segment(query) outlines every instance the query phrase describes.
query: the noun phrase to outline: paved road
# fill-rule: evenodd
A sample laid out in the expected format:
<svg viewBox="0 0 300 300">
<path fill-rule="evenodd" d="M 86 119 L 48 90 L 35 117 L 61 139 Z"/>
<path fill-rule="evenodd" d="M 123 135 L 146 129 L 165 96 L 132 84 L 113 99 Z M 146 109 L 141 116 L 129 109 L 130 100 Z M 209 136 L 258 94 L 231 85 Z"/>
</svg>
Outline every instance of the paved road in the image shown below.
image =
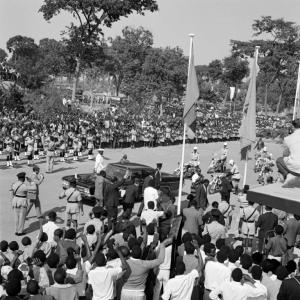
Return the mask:
<svg viewBox="0 0 300 300">
<path fill-rule="evenodd" d="M 62 191 L 61 180 L 64 175 L 85 173 L 93 171 L 94 161 L 85 160 L 67 163 L 56 162 L 53 174 L 45 174 L 45 179 L 40 188 L 40 195 L 42 208 L 43 212 L 53 209 L 58 213 L 59 218 L 59 222 L 63 223 L 66 201 L 58 198 L 59 193 Z M 181 156 L 181 145 L 174 146 L 151 148 L 127 149 L 107 149 L 104 154 L 106 164 L 120 160 L 123 154 L 127 154 L 130 161 L 143 163 L 155 167 L 156 162 L 164 162 L 163 171 L 171 172 L 176 168 Z M 24 171 L 30 174 L 32 170 L 26 164 L 26 160 L 20 161 L 16 168 L 9 168 L 3 167 L 6 161 L 0 160 L 0 167 L 0 240 L 4 239 L 11 240 L 21 240 L 14 235 L 14 224 L 13 213 L 11 207 L 11 198 L 9 190 L 11 185 L 16 179 L 16 173 Z M 206 171 L 213 153 L 221 149 L 223 143 L 216 143 L 212 144 L 204 144 L 198 145 L 199 151 L 201 155 L 201 169 Z M 36 232 L 38 228 L 38 223 L 36 218 L 34 209 L 33 208 L 28 219 L 24 225 L 29 236 L 36 236 Z M 239 161 L 239 142 L 229 142 L 229 159 L 232 158 L 236 161 Z M 251 184 L 255 184 L 256 176 L 253 172 L 253 161 L 249 161 L 249 174 L 247 182 Z M 268 147 L 275 157 L 279 156 L 281 151 L 280 145 L 271 142 Z M 88 218 L 88 214 L 91 210 L 91 206 L 85 205 L 85 214 L 80 220 L 80 227 Z M 186 161 L 190 159 L 190 155 L 195 145 L 187 144 L 185 153 Z M 45 161 L 39 161 L 38 164 L 44 174 L 45 171 Z M 188 180 L 184 186 L 184 192 L 188 192 L 190 184 Z M 209 196 L 210 201 L 219 199 L 218 195 Z M 243 173 L 243 162 L 239 162 L 240 171 Z"/>
</svg>

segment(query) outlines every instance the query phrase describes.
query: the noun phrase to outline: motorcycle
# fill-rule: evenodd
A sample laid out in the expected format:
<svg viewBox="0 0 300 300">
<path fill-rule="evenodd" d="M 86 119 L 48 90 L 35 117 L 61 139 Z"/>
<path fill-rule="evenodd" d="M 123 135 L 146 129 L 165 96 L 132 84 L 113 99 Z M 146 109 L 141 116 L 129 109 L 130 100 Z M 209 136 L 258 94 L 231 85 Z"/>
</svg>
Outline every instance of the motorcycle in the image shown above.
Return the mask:
<svg viewBox="0 0 300 300">
<path fill-rule="evenodd" d="M 227 175 L 223 173 L 219 174 L 216 174 L 212 175 L 212 179 L 209 184 L 207 188 L 207 190 L 208 194 L 212 194 L 220 192 L 222 187 L 222 178 L 223 178 Z"/>
<path fill-rule="evenodd" d="M 188 162 L 184 164 L 183 169 L 183 178 L 186 179 L 191 179 L 193 175 L 194 175 L 196 170 L 196 166 L 192 164 L 190 163 L 192 162 Z M 173 172 L 174 175 L 180 176 L 180 163 L 178 163 L 178 166 Z"/>
</svg>

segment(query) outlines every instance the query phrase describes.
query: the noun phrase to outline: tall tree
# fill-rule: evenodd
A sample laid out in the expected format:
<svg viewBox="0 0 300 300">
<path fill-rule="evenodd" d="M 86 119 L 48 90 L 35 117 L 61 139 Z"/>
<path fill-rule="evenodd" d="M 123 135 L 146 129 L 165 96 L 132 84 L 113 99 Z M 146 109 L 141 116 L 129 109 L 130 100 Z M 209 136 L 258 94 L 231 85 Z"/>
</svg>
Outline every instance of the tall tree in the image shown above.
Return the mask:
<svg viewBox="0 0 300 300">
<path fill-rule="evenodd" d="M 73 101 L 75 98 L 76 87 L 80 73 L 80 68 L 83 56 L 84 56 L 86 49 L 97 44 L 101 35 L 103 35 L 103 27 L 111 27 L 113 23 L 119 21 L 121 17 L 127 17 L 132 14 L 135 13 L 143 15 L 147 11 L 153 12 L 158 10 L 157 0 L 105 0 L 101 1 L 89 0 L 44 0 L 44 3 L 40 9 L 46 21 L 50 20 L 55 16 L 59 14 L 63 11 L 71 14 L 76 20 L 78 24 L 71 24 L 69 31 L 70 40 L 77 45 L 77 52 L 74 51 L 76 63 L 72 97 Z"/>
<path fill-rule="evenodd" d="M 255 37 L 263 38 L 263 39 L 247 41 L 248 42 L 231 40 L 232 48 L 232 52 L 241 57 L 250 56 L 256 46 L 260 46 L 259 55 L 259 64 L 260 70 L 257 83 L 263 87 L 264 91 L 264 99 L 265 113 L 267 116 L 267 111 L 268 93 L 270 88 L 278 90 L 278 97 L 276 107 L 276 112 L 278 113 L 281 107 L 287 105 L 294 96 L 297 74 L 296 62 L 300 57 L 300 51 L 299 28 L 295 23 L 287 21 L 283 19 L 273 19 L 269 16 L 263 16 L 260 20 L 255 20 L 252 26 Z M 283 99 L 285 103 L 282 105 Z"/>
</svg>

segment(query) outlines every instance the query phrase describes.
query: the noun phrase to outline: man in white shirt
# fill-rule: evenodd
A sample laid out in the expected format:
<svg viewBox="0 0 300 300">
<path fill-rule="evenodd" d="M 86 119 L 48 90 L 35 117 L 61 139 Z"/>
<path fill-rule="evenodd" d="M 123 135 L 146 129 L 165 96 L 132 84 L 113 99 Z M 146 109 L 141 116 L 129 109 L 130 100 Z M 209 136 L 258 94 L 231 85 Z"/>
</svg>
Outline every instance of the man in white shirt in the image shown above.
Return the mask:
<svg viewBox="0 0 300 300">
<path fill-rule="evenodd" d="M 120 257 L 122 264 L 122 268 L 118 267 L 114 268 L 108 267 L 106 264 L 106 259 L 103 253 L 98 252 L 95 258 L 95 268 L 91 270 L 88 274 L 88 278 L 89 288 L 90 290 L 92 287 L 93 295 L 93 300 L 109 300 L 114 298 L 114 290 L 115 282 L 122 272 L 128 271 L 129 268 L 127 263 L 123 256 L 119 250 L 120 249 L 115 249 Z"/>
<path fill-rule="evenodd" d="M 47 234 L 48 238 L 48 243 L 54 244 L 54 231 L 59 228 L 55 223 L 57 218 L 57 215 L 55 211 L 50 211 L 48 214 L 48 222 L 42 226 L 43 232 Z"/>
<path fill-rule="evenodd" d="M 239 268 L 237 268 L 232 271 L 231 278 L 233 280 L 224 282 L 211 291 L 209 295 L 210 299 L 215 300 L 223 299 L 224 300 L 245 300 L 249 297 L 258 297 L 265 294 L 265 288 L 261 285 L 257 283 L 249 276 L 245 276 Z M 246 280 L 253 284 L 253 286 L 247 283 L 243 283 Z M 222 294 L 222 298 L 218 297 Z"/>
<path fill-rule="evenodd" d="M 189 274 L 184 275 L 185 269 L 185 265 L 182 261 L 178 261 L 176 264 L 176 276 L 168 281 L 165 287 L 162 297 L 163 300 L 170 300 L 168 299 L 177 300 L 182 300 L 191 299 L 191 297 L 195 281 L 199 276 L 198 272 L 196 269 L 192 270 Z"/>
<path fill-rule="evenodd" d="M 158 211 L 154 210 L 155 205 L 153 201 L 149 201 L 148 204 L 148 209 L 143 211 L 141 215 L 141 220 L 144 220 L 146 224 L 147 225 L 148 225 L 154 221 L 154 220 L 158 221 L 158 218 L 164 215 L 164 212 L 162 211 Z"/>
<path fill-rule="evenodd" d="M 157 207 L 157 201 L 159 197 L 158 190 L 153 187 L 154 183 L 154 181 L 152 180 L 149 182 L 150 186 L 146 187 L 144 191 L 144 209 L 147 210 L 148 208 L 148 203 L 149 201 L 153 201 L 154 203 L 154 209 L 158 208 Z"/>
<path fill-rule="evenodd" d="M 227 260 L 227 255 L 222 251 L 218 251 L 216 257 L 217 257 L 217 261 L 208 261 L 206 264 L 204 272 L 205 274 L 205 280 L 204 284 L 205 288 L 205 295 L 208 296 L 209 292 L 214 290 L 218 288 L 224 282 L 229 282 L 230 280 L 231 272 L 229 268 L 223 263 Z"/>
<path fill-rule="evenodd" d="M 219 215 L 216 209 L 212 209 L 211 212 L 212 219 L 211 223 L 205 225 L 203 232 L 203 235 L 208 234 L 210 235 L 212 244 L 213 243 L 214 245 L 219 238 L 225 239 L 226 237 L 226 230 L 225 226 L 219 223 Z"/>
<path fill-rule="evenodd" d="M 103 165 L 104 159 L 103 157 L 104 149 L 100 148 L 99 150 L 98 148 L 98 153 L 96 157 L 95 164 L 94 168 L 96 173 L 100 173 L 100 171 L 104 169 L 104 163 Z"/>
</svg>

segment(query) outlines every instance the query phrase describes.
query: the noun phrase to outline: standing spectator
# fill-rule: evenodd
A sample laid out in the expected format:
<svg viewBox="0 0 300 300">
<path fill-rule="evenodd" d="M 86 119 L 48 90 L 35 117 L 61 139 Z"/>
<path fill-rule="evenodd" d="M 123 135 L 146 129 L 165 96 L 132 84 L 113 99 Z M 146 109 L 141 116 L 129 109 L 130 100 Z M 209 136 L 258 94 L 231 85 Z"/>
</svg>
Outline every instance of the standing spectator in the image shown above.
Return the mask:
<svg viewBox="0 0 300 300">
<path fill-rule="evenodd" d="M 43 225 L 43 232 L 47 234 L 48 238 L 48 242 L 52 244 L 53 244 L 54 240 L 54 234 L 55 230 L 59 228 L 55 223 L 57 218 L 57 215 L 55 211 L 50 211 L 48 214 L 48 221 L 47 223 Z"/>
<path fill-rule="evenodd" d="M 139 245 L 133 245 L 131 252 L 131 257 L 127 261 L 131 270 L 131 273 L 127 281 L 122 288 L 121 299 L 124 300 L 134 299 L 135 300 L 145 300 L 145 286 L 147 277 L 150 270 L 160 265 L 164 261 L 165 255 L 165 245 L 171 241 L 167 239 L 161 243 L 158 249 L 159 254 L 157 258 L 153 260 L 141 260 L 142 251 Z"/>
<path fill-rule="evenodd" d="M 59 268 L 55 271 L 54 275 L 54 279 L 55 283 L 46 289 L 46 295 L 52 296 L 55 300 L 77 300 L 79 299 L 77 290 L 75 285 L 65 283 L 67 275 L 65 270 L 63 268 Z"/>
<path fill-rule="evenodd" d="M 87 227 L 92 224 L 95 228 L 95 232 L 96 234 L 100 234 L 103 232 L 104 228 L 103 223 L 101 219 L 104 209 L 103 208 L 99 206 L 95 206 L 92 210 L 93 218 L 86 223 L 83 231 L 85 235 L 87 231 Z"/>
<path fill-rule="evenodd" d="M 272 212 L 272 208 L 268 206 L 265 206 L 266 212 L 258 217 L 257 226 L 259 228 L 259 232 L 258 234 L 259 240 L 258 249 L 261 253 L 262 252 L 264 245 L 265 238 L 267 237 L 266 235 L 270 233 L 270 231 L 274 230 L 274 229 L 278 222 L 278 217 Z"/>
<path fill-rule="evenodd" d="M 27 287 L 26 290 L 30 297 L 27 299 L 34 300 L 51 300 L 55 299 L 51 296 L 47 295 L 42 295 L 40 289 L 38 282 L 35 280 L 31 280 L 27 283 Z"/>
<path fill-rule="evenodd" d="M 196 269 L 193 269 L 190 273 L 186 274 L 185 273 L 185 264 L 182 262 L 177 262 L 176 265 L 176 276 L 168 281 L 162 297 L 163 300 L 167 300 L 172 299 L 176 300 L 191 299 L 192 294 L 195 281 L 199 276 L 199 275 Z"/>
<path fill-rule="evenodd" d="M 205 280 L 204 284 L 205 288 L 204 299 L 209 299 L 209 294 L 211 291 L 218 290 L 218 289 L 221 285 L 222 284 L 226 282 L 230 282 L 230 278 L 231 274 L 230 269 L 223 263 L 226 261 L 227 257 L 223 251 L 219 251 L 216 256 L 217 256 L 217 261 L 215 261 L 211 260 L 206 263 L 204 271 L 205 275 Z"/>
<path fill-rule="evenodd" d="M 46 173 L 52 173 L 53 171 L 54 158 L 55 152 L 55 146 L 54 137 L 50 136 L 50 140 L 48 145 L 48 149 L 46 153 Z"/>
<path fill-rule="evenodd" d="M 293 251 L 295 244 L 297 235 L 299 235 L 300 233 L 300 216 L 296 215 L 294 215 L 294 217 L 286 221 L 286 229 L 285 236 L 287 240 L 288 248 L 288 260 L 293 259 Z"/>
<path fill-rule="evenodd" d="M 207 179 L 206 179 L 196 187 L 196 192 L 195 199 L 197 203 L 196 208 L 199 209 L 199 208 L 203 209 L 203 211 L 207 208 L 208 204 L 207 193 L 207 188 L 209 184 L 209 180 Z"/>
<path fill-rule="evenodd" d="M 123 214 L 123 218 L 128 219 L 130 219 L 134 205 L 137 201 L 139 196 L 138 189 L 139 191 L 139 182 L 140 182 L 138 178 L 134 178 L 134 182 L 128 186 L 127 185 L 125 197 L 123 205 L 123 210 L 124 210 Z"/>
<path fill-rule="evenodd" d="M 269 253 L 268 258 L 271 259 L 275 259 L 281 262 L 284 255 L 286 254 L 287 250 L 287 240 L 282 236 L 284 230 L 282 226 L 280 225 L 276 225 L 275 228 L 275 232 L 276 236 L 269 239 L 267 244 L 265 248 L 268 253 Z"/>
<path fill-rule="evenodd" d="M 223 300 L 244 300 L 251 297 L 258 297 L 265 294 L 265 288 L 249 276 L 245 276 L 240 269 L 237 268 L 232 271 L 231 276 L 232 280 L 223 282 L 212 291 L 209 295 L 211 300 L 215 300 L 220 299 L 218 295 L 221 295 Z M 251 284 L 244 283 L 244 281 L 247 281 Z"/>
<path fill-rule="evenodd" d="M 221 182 L 221 188 L 220 193 L 223 199 L 225 199 L 229 204 L 230 200 L 230 194 L 232 190 L 232 186 L 228 178 L 231 176 L 231 173 L 228 173 L 226 176 L 222 177 Z"/>
<path fill-rule="evenodd" d="M 299 299 L 300 291 L 300 263 L 298 263 L 298 275 L 288 279 L 283 280 L 277 297 L 277 300 L 297 300 Z"/>
<path fill-rule="evenodd" d="M 198 235 L 199 233 L 200 226 L 203 224 L 202 219 L 203 213 L 202 209 L 197 210 L 196 208 L 197 204 L 196 200 L 192 200 L 191 202 L 190 200 L 190 205 L 188 208 L 184 208 L 183 211 L 184 220 L 184 224 L 182 232 L 183 234 L 186 232 L 190 232 L 190 233 Z"/>
<path fill-rule="evenodd" d="M 127 273 L 127 278 L 130 273 L 130 269 L 120 250 L 116 247 L 115 249 L 122 263 L 121 267 L 107 267 L 107 262 L 105 257 L 103 253 L 98 252 L 95 257 L 95 267 L 88 274 L 88 282 L 92 291 L 93 296 L 92 300 L 105 299 L 113 299 L 114 293 L 114 286 L 118 276 L 119 278 L 123 272 L 123 274 Z"/>
<path fill-rule="evenodd" d="M 208 234 L 209 234 L 211 238 L 211 242 L 215 244 L 217 240 L 221 238 L 224 239 L 225 239 L 226 235 L 226 227 L 218 222 L 219 218 L 218 212 L 214 209 L 211 212 L 212 219 L 211 223 L 207 224 L 204 226 L 203 235 Z"/>
</svg>

